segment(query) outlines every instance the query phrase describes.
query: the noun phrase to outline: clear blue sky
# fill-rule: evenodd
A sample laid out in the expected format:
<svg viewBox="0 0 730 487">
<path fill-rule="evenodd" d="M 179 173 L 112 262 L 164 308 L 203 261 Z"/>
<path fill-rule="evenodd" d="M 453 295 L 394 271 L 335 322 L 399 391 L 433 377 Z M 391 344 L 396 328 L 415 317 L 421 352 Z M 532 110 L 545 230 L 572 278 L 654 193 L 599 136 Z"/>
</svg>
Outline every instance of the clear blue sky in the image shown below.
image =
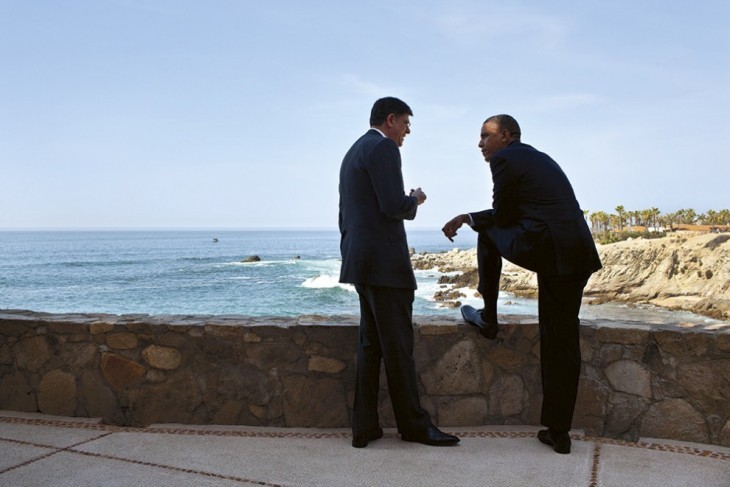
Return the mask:
<svg viewBox="0 0 730 487">
<path fill-rule="evenodd" d="M 510 113 L 522 124 L 523 140 L 552 155 L 569 176 L 584 210 L 613 212 L 619 203 L 629 210 L 657 207 L 664 213 L 690 207 L 699 212 L 730 207 L 730 4 L 727 0 L 683 2 L 631 0 L 603 1 L 347 1 L 0 0 L 0 228 L 197 228 L 297 227 L 336 228 L 338 171 L 342 157 L 354 140 L 367 130 L 372 101 L 385 95 L 403 98 L 414 110 L 412 130 L 402 149 L 406 189 L 420 185 L 429 196 L 410 228 L 438 228 L 455 214 L 491 207 L 491 177 L 477 147 L 480 125 L 489 114 Z"/>
</svg>

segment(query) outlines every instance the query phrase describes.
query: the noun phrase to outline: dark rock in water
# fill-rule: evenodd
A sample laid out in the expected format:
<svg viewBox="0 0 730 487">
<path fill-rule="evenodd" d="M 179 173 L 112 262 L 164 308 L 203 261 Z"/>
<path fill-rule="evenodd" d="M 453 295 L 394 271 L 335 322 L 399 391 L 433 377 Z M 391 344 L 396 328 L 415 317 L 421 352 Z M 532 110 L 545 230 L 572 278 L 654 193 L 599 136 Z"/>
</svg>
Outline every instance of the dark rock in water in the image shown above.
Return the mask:
<svg viewBox="0 0 730 487">
<path fill-rule="evenodd" d="M 412 256 L 416 253 L 416 252 L 414 247 L 410 247 L 409 250 L 409 255 Z"/>
<path fill-rule="evenodd" d="M 457 290 L 447 290 L 443 291 L 437 291 L 434 296 L 435 301 L 440 302 L 455 301 L 462 297 L 466 297 L 464 294 Z"/>
<path fill-rule="evenodd" d="M 297 255 L 292 258 L 295 260 L 299 260 L 302 258 L 298 255 Z"/>
<path fill-rule="evenodd" d="M 241 262 L 246 263 L 253 262 L 257 262 L 261 261 L 261 258 L 257 255 L 251 255 L 253 256 L 249 256 L 242 260 Z"/>
<path fill-rule="evenodd" d="M 475 288 L 477 287 L 479 278 L 477 269 L 470 269 L 470 270 L 451 276 L 440 276 L 438 282 L 440 284 L 452 284 L 456 287 L 468 287 Z"/>
</svg>

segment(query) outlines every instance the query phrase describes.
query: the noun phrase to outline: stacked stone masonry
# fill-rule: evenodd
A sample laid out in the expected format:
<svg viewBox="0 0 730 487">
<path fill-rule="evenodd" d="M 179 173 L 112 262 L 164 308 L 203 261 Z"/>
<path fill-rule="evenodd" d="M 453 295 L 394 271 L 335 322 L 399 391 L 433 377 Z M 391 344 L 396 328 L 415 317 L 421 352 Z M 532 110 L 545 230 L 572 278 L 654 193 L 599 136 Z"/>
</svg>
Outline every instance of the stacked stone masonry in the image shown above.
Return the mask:
<svg viewBox="0 0 730 487">
<path fill-rule="evenodd" d="M 0 309 L 0 409 L 31 411 L 64 416 L 100 417 L 110 424 L 139 426 L 155 423 L 219 424 L 330 428 L 349 426 L 354 392 L 357 321 L 355 317 L 248 318 L 239 316 L 60 315 Z M 573 427 L 586 430 L 586 434 L 622 439 L 665 438 L 730 446 L 730 325 L 651 325 L 608 322 L 583 322 L 581 328 L 582 374 Z M 506 317 L 497 340 L 489 342 L 461 321 L 431 317 L 416 317 L 415 352 L 422 403 L 440 427 L 491 424 L 539 424 L 541 396 L 538 327 L 534 319 Z M 381 377 L 380 412 L 382 426 L 394 426 L 384 371 Z"/>
</svg>

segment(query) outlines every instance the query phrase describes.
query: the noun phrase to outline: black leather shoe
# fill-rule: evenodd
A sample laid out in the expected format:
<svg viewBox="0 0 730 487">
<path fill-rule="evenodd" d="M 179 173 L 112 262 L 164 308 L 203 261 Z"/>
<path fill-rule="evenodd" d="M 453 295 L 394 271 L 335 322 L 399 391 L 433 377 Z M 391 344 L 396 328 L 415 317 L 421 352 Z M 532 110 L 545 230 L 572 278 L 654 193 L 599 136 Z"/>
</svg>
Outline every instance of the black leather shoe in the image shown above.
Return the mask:
<svg viewBox="0 0 730 487">
<path fill-rule="evenodd" d="M 450 446 L 455 445 L 461 440 L 457 437 L 443 432 L 434 426 L 431 426 L 420 434 L 410 435 L 402 434 L 401 437 L 403 441 L 414 442 L 432 446 Z"/>
<path fill-rule="evenodd" d="M 569 454 L 571 450 L 571 440 L 568 433 L 553 433 L 548 429 L 540 430 L 537 435 L 540 442 L 552 446 L 554 451 L 561 454 Z"/>
<path fill-rule="evenodd" d="M 478 310 L 471 306 L 467 305 L 461 307 L 461 314 L 466 322 L 477 327 L 482 335 L 486 338 L 492 340 L 496 338 L 498 330 L 498 325 L 495 323 L 486 322 L 483 318 L 480 310 Z"/>
<path fill-rule="evenodd" d="M 383 432 L 382 428 L 378 428 L 365 435 L 361 435 L 353 436 L 352 442 L 352 446 L 356 448 L 363 448 L 367 446 L 369 442 L 380 438 L 383 436 Z"/>
</svg>

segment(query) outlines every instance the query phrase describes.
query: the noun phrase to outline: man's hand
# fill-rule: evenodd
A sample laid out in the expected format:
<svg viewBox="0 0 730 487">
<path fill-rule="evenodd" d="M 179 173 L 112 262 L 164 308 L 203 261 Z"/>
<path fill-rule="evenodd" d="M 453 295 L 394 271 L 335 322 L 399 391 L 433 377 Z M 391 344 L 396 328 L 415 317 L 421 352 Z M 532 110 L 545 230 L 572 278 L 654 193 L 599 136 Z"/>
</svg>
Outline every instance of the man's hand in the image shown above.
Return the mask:
<svg viewBox="0 0 730 487">
<path fill-rule="evenodd" d="M 453 237 L 457 235 L 457 230 L 464 224 L 469 224 L 471 220 L 468 214 L 462 214 L 455 217 L 445 224 L 442 230 L 444 234 L 449 240 L 453 242 Z"/>
<path fill-rule="evenodd" d="M 420 187 L 419 187 L 415 189 L 411 189 L 409 196 L 413 196 L 417 198 L 418 204 L 419 205 L 420 205 L 425 202 L 425 201 L 427 197 Z"/>
</svg>

